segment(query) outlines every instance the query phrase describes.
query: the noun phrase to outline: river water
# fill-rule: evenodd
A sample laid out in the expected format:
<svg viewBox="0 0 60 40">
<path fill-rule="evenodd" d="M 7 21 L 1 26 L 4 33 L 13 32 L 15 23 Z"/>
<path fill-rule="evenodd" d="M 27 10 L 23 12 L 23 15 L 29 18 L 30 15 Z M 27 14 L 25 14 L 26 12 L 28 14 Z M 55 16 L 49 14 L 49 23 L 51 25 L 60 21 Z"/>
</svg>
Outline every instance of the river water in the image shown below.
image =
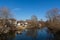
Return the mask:
<svg viewBox="0 0 60 40">
<path fill-rule="evenodd" d="M 23 31 L 22 34 L 17 34 L 14 36 L 9 36 L 9 38 L 8 39 L 6 38 L 3 40 L 52 40 L 54 37 L 52 33 L 49 33 L 48 27 L 47 29 L 45 26 L 45 28 L 37 30 L 37 34 L 35 38 L 31 36 L 27 36 L 26 33 L 27 35 L 27 31 Z M 0 39 L 2 40 L 4 38 Z"/>
<path fill-rule="evenodd" d="M 24 32 L 21 34 L 16 34 L 16 37 L 12 40 L 52 40 L 54 36 L 53 35 L 53 34 L 48 32 L 48 28 L 45 27 L 45 28 L 38 30 L 37 35 L 37 36 L 38 37 L 34 38 L 30 36 L 27 36 L 26 33 L 28 32 Z"/>
</svg>

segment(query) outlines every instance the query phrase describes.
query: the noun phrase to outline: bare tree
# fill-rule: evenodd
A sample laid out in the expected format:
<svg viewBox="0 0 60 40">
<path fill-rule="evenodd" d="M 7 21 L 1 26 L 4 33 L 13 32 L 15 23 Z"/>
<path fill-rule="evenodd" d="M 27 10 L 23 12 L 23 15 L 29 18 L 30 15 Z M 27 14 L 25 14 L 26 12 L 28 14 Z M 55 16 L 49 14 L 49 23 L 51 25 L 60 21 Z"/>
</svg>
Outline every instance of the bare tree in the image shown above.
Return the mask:
<svg viewBox="0 0 60 40">
<path fill-rule="evenodd" d="M 54 32 L 52 33 L 56 35 L 54 37 L 56 38 L 54 40 L 60 40 L 59 37 L 60 39 L 60 36 L 57 35 L 60 35 L 59 32 L 60 34 L 60 10 L 56 8 L 50 10 L 47 12 L 47 16 L 48 20 L 47 22 L 48 30 L 49 28 L 50 32 Z"/>
<path fill-rule="evenodd" d="M 31 20 L 28 25 L 29 29 L 28 27 L 28 33 L 26 34 L 28 34 L 33 37 L 34 37 L 34 40 L 36 39 L 37 35 L 37 30 L 39 26 L 38 24 L 38 20 L 36 16 L 34 14 L 31 18 Z"/>
<path fill-rule="evenodd" d="M 60 16 L 59 11 L 60 13 L 59 9 L 55 8 L 55 9 L 50 10 L 47 12 L 47 16 L 50 27 L 53 26 L 52 29 L 53 27 L 59 30 L 60 27 L 58 26 L 60 23 Z M 57 27 L 56 28 L 56 26 L 57 26 Z"/>
<path fill-rule="evenodd" d="M 0 16 L 3 20 L 3 25 L 6 23 L 7 19 L 11 18 L 12 16 L 9 9 L 6 7 L 4 7 L 0 9 Z"/>
<path fill-rule="evenodd" d="M 56 8 L 54 9 L 52 9 L 47 12 L 47 16 L 48 20 L 52 21 L 55 20 L 58 15 L 59 10 Z"/>
<path fill-rule="evenodd" d="M 37 16 L 33 15 L 31 16 L 31 20 L 37 22 L 38 20 Z"/>
<path fill-rule="evenodd" d="M 9 30 L 9 29 L 12 30 L 12 29 L 11 29 L 13 25 L 13 28 L 15 27 L 12 23 L 11 24 L 9 20 L 12 18 L 12 14 L 11 14 L 9 9 L 6 7 L 2 7 L 0 10 L 0 17 L 2 20 L 2 24 L 1 22 L 2 26 L 1 30 L 3 30 L 0 32 L 5 32 Z M 11 21 L 12 21 L 12 20 L 11 19 Z"/>
</svg>

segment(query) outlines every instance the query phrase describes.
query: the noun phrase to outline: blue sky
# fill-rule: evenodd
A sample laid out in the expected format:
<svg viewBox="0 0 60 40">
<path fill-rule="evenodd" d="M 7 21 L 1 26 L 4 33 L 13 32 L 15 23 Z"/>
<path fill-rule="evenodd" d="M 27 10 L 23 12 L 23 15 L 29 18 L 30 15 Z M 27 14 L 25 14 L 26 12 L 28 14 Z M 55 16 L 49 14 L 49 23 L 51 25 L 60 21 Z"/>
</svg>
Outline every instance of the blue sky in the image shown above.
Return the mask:
<svg viewBox="0 0 60 40">
<path fill-rule="evenodd" d="M 29 18 L 33 15 L 36 15 L 40 21 L 40 19 L 46 20 L 46 12 L 51 9 L 54 8 L 60 8 L 60 0 L 0 0 L 0 7 L 6 6 L 6 7 L 10 8 L 12 14 L 14 14 L 14 18 L 16 18 L 18 20 L 22 20 L 31 19 Z"/>
</svg>

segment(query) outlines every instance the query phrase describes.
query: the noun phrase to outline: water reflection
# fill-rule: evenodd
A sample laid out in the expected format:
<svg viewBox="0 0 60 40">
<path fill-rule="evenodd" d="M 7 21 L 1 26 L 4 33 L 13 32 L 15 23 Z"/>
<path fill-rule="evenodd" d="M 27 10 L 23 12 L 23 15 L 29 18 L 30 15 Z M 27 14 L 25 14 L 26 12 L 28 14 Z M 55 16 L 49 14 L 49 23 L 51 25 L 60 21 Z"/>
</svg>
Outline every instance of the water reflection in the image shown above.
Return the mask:
<svg viewBox="0 0 60 40">
<path fill-rule="evenodd" d="M 43 29 L 40 30 L 40 28 L 37 33 L 36 40 L 51 40 L 53 39 L 53 34 L 52 33 L 48 33 L 48 29 L 47 28 L 43 28 Z M 35 40 L 32 36 L 27 36 L 26 33 L 28 32 L 23 32 L 22 35 L 17 34 L 15 39 L 18 40 Z"/>
<path fill-rule="evenodd" d="M 13 32 L 9 34 L 0 35 L 0 40 L 52 40 L 53 36 L 53 34 L 48 32 L 48 29 L 46 28 L 41 29 L 37 30 L 37 32 L 36 39 L 35 39 L 31 36 L 27 36 L 26 33 L 27 35 L 27 31 L 23 31 L 22 34 L 14 34 Z"/>
</svg>

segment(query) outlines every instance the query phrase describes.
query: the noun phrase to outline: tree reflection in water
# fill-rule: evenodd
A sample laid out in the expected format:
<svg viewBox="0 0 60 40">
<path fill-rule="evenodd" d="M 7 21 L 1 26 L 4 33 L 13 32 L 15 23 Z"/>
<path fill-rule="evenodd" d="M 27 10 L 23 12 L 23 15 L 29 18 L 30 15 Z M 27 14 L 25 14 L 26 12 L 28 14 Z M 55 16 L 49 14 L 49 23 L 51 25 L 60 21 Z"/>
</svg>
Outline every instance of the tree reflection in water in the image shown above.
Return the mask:
<svg viewBox="0 0 60 40">
<path fill-rule="evenodd" d="M 36 40 L 36 38 L 38 34 L 37 35 L 37 30 L 31 29 L 32 30 L 28 30 L 26 34 L 28 35 L 26 36 L 30 36 L 35 40 Z"/>
<path fill-rule="evenodd" d="M 0 40 L 13 40 L 15 37 L 15 33 L 11 31 L 8 33 L 4 33 L 0 34 Z"/>
<path fill-rule="evenodd" d="M 51 39 L 52 34 L 51 37 L 49 33 L 46 32 L 49 32 L 45 30 L 47 29 L 41 29 L 43 30 L 38 29 L 40 30 L 36 29 L 38 30 L 34 29 L 28 29 L 28 31 L 23 31 L 21 35 L 20 34 L 16 35 L 15 34 L 13 31 L 8 32 L 10 33 L 3 34 L 3 32 L 0 36 L 0 40 L 19 40 L 17 39 L 21 40 L 52 40 L 53 36 Z M 26 34 L 28 35 L 25 35 Z M 48 39 L 48 38 L 49 38 L 50 39 Z"/>
</svg>

